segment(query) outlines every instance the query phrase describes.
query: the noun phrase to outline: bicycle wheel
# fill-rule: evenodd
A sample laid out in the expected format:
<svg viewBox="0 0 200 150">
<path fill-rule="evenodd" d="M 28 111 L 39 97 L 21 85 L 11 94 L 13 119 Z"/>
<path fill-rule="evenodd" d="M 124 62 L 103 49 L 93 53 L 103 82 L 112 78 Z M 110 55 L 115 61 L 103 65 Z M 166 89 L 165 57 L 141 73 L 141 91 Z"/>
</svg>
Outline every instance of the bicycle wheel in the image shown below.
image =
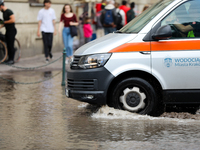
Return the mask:
<svg viewBox="0 0 200 150">
<path fill-rule="evenodd" d="M 14 62 L 18 62 L 21 56 L 20 44 L 18 40 L 15 38 L 14 45 L 15 53 Z"/>
<path fill-rule="evenodd" d="M 4 62 L 6 60 L 7 56 L 8 53 L 7 48 L 4 42 L 0 41 L 0 63 Z"/>
</svg>

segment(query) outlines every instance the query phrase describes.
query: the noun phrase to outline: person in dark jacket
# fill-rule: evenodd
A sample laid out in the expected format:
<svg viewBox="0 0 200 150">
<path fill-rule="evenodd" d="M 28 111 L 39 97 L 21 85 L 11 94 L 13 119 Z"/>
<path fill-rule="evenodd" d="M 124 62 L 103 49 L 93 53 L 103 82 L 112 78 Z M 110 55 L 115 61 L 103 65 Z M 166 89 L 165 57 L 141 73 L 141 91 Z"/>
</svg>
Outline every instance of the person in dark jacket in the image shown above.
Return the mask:
<svg viewBox="0 0 200 150">
<path fill-rule="evenodd" d="M 7 45 L 8 53 L 8 60 L 5 62 L 8 64 L 14 64 L 14 58 L 15 54 L 14 43 L 15 37 L 17 33 L 17 31 L 15 27 L 15 17 L 13 12 L 4 5 L 4 1 L 2 0 L 0 0 L 0 10 L 1 10 L 3 14 L 3 19 L 5 20 L 0 19 L 0 24 L 3 24 L 0 27 L 0 28 L 5 27 L 6 29 L 6 31 L 5 36 Z"/>
<path fill-rule="evenodd" d="M 133 1 L 131 4 L 131 9 L 127 12 L 126 16 L 127 14 L 127 23 L 131 21 L 131 20 L 135 18 L 135 11 L 134 13 L 135 3 Z"/>
</svg>

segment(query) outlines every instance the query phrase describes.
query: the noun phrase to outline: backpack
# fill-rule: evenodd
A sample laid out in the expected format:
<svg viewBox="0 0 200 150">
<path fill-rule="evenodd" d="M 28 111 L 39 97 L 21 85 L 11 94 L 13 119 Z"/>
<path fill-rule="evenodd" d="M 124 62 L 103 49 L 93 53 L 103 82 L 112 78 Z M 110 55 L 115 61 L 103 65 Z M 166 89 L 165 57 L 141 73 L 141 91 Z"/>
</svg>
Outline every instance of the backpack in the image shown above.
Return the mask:
<svg viewBox="0 0 200 150">
<path fill-rule="evenodd" d="M 118 30 L 122 28 L 123 27 L 122 22 L 122 17 L 120 13 L 120 10 L 119 10 L 116 15 L 116 24 L 117 28 L 116 26 L 117 30 Z"/>
<path fill-rule="evenodd" d="M 114 21 L 113 17 L 113 13 L 112 10 L 106 10 L 105 14 L 104 23 L 104 24 L 109 25 L 111 25 Z"/>
</svg>

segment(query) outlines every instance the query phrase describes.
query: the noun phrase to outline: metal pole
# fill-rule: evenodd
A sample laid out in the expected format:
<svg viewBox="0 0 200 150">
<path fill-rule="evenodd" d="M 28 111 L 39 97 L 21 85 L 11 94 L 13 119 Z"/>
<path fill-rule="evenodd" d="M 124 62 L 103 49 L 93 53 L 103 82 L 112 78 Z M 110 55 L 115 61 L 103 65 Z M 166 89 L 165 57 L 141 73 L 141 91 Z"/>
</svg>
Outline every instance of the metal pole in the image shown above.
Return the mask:
<svg viewBox="0 0 200 150">
<path fill-rule="evenodd" d="M 66 55 L 66 49 L 64 47 L 63 52 L 63 63 L 62 76 L 62 84 L 60 85 L 65 86 L 65 75 L 66 69 L 65 65 Z"/>
</svg>

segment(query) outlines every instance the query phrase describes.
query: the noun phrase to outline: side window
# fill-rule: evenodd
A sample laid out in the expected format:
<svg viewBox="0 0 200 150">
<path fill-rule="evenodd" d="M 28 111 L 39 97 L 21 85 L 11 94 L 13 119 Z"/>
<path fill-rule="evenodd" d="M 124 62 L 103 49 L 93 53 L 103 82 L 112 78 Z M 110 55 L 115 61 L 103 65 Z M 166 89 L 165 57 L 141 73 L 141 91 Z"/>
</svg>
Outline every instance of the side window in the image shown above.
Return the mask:
<svg viewBox="0 0 200 150">
<path fill-rule="evenodd" d="M 170 25 L 172 32 L 172 38 L 191 38 L 200 37 L 200 1 L 198 0 L 194 0 L 192 1 L 191 1 L 184 3 L 171 12 L 170 14 L 161 21 L 161 26 L 166 25 Z"/>
</svg>

